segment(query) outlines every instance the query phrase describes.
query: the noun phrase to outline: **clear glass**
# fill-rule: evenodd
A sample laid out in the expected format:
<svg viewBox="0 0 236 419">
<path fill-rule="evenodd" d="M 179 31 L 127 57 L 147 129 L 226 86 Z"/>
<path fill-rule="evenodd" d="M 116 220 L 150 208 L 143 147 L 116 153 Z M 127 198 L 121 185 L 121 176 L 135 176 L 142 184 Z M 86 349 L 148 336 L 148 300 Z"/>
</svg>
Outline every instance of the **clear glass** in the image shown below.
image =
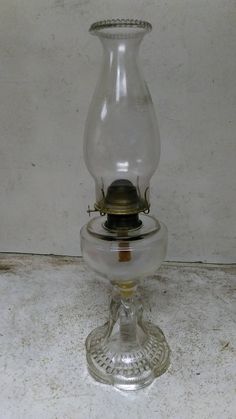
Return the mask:
<svg viewBox="0 0 236 419">
<path fill-rule="evenodd" d="M 103 277 L 116 284 L 124 284 L 131 281 L 135 284 L 141 279 L 154 273 L 159 267 L 163 261 L 166 255 L 167 245 L 167 228 L 163 223 L 159 223 L 155 218 L 145 215 L 139 216 L 142 221 L 142 225 L 139 229 L 123 233 L 118 231 L 111 233 L 104 228 L 104 217 L 97 217 L 93 219 L 81 229 L 81 246 L 84 259 L 91 269 Z"/>
<path fill-rule="evenodd" d="M 151 24 L 142 21 L 118 19 L 94 23 L 89 31 L 99 37 L 103 45 L 104 55 L 102 70 L 87 118 L 84 140 L 84 153 L 87 166 L 96 183 L 96 201 L 95 208 L 101 212 L 107 214 L 107 218 L 101 216 L 93 219 L 81 229 L 81 246 L 84 259 L 92 270 L 113 284 L 113 294 L 110 307 L 109 319 L 104 325 L 93 330 L 87 338 L 86 343 L 87 362 L 90 373 L 97 380 L 125 390 L 136 390 L 149 384 L 158 376 L 165 372 L 169 364 L 170 351 L 162 331 L 151 323 L 143 320 L 143 307 L 138 291 L 138 284 L 141 279 L 154 273 L 159 267 L 166 255 L 167 243 L 167 228 L 153 217 L 139 214 L 149 210 L 149 182 L 157 166 L 160 152 L 159 133 L 151 97 L 138 65 L 138 51 L 143 36 L 151 30 Z"/>
<path fill-rule="evenodd" d="M 144 215 L 140 216 L 142 224 L 138 229 L 109 232 L 104 225 L 104 217 L 96 217 L 81 229 L 81 243 L 83 258 L 92 270 L 111 282 L 114 286 L 113 295 L 110 307 L 110 316 L 108 322 L 92 331 L 86 340 L 87 360 L 89 371 L 94 378 L 102 382 L 111 384 L 123 390 L 136 390 L 149 384 L 166 370 L 169 364 L 169 348 L 162 331 L 151 323 L 142 320 L 143 306 L 137 290 L 137 285 L 141 279 L 156 272 L 166 256 L 167 244 L 167 228 L 163 223 L 159 223 L 154 217 Z"/>
<path fill-rule="evenodd" d="M 110 316 L 108 321 L 104 325 L 93 330 L 87 338 L 86 344 L 88 369 L 91 375 L 97 380 L 104 383 L 113 385 L 122 390 L 136 390 L 144 387 L 152 383 L 154 379 L 164 373 L 169 365 L 169 348 L 162 331 L 150 322 L 144 321 L 142 317 L 143 311 L 143 306 L 139 295 L 134 288 L 130 287 L 126 288 L 114 287 L 112 300 L 110 306 Z"/>
<path fill-rule="evenodd" d="M 146 210 L 149 205 L 149 188 L 150 180 L 157 167 L 160 154 L 160 147 L 159 132 L 155 113 L 150 93 L 141 71 L 138 60 L 139 47 L 144 35 L 151 30 L 151 25 L 147 22 L 120 19 L 116 20 L 106 21 L 95 23 L 89 31 L 100 39 L 103 47 L 103 61 L 100 75 L 88 114 L 84 136 L 84 155 L 87 168 L 95 180 L 96 190 L 96 208 L 103 210 L 104 206 L 104 198 L 111 183 L 118 179 L 130 180 L 137 189 L 140 199 L 140 210 Z"/>
</svg>

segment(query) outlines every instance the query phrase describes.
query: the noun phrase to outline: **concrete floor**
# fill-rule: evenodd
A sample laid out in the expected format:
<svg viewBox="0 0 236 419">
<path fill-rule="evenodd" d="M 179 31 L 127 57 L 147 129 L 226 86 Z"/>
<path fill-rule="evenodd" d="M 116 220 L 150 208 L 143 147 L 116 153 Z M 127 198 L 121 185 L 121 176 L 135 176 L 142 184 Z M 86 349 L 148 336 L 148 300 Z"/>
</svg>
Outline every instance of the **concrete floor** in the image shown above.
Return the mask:
<svg viewBox="0 0 236 419">
<path fill-rule="evenodd" d="M 89 274 L 80 258 L 20 255 L 0 255 L 0 305 L 1 309 L 0 324 L 0 419 L 48 419 L 143 419 L 168 419 L 236 419 L 235 389 L 236 385 L 236 336 L 235 331 L 236 309 L 235 299 L 236 283 L 236 266 L 165 263 L 154 278 L 143 281 L 142 292 L 147 316 L 157 323 L 164 331 L 172 351 L 171 366 L 167 372 L 146 389 L 135 392 L 124 393 L 96 382 L 89 376 L 86 369 L 84 342 L 90 330 L 105 320 L 107 315 L 110 286 L 94 278 Z"/>
</svg>

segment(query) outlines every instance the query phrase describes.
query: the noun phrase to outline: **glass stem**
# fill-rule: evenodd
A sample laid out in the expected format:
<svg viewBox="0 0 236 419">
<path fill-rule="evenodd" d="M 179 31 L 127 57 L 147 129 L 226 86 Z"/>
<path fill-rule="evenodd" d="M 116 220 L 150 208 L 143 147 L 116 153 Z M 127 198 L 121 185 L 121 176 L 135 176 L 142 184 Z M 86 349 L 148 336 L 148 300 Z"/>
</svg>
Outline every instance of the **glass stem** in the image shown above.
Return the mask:
<svg viewBox="0 0 236 419">
<path fill-rule="evenodd" d="M 121 300 L 121 304 L 122 308 L 120 310 L 120 333 L 121 341 L 124 342 L 133 342 L 136 340 L 136 336 L 137 322 L 136 310 L 133 310 L 133 304 L 128 301 L 127 303 L 126 299 L 122 299 L 124 300 Z"/>
<path fill-rule="evenodd" d="M 110 308 L 110 331 L 109 335 L 115 333 L 119 332 L 119 341 L 123 351 L 127 351 L 131 350 L 133 346 L 137 345 L 138 336 L 137 329 L 141 321 L 143 308 L 140 299 L 139 295 L 137 291 L 137 286 L 133 282 L 128 283 L 114 287 L 113 291 L 113 295 Z"/>
</svg>

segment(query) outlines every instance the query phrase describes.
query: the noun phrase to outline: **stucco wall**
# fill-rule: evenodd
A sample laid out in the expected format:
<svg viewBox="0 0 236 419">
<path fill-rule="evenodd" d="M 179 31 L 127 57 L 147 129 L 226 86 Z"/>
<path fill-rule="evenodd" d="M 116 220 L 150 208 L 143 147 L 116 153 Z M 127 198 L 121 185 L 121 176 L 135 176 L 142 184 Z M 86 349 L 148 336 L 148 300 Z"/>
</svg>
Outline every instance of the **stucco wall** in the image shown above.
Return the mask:
<svg viewBox="0 0 236 419">
<path fill-rule="evenodd" d="M 87 33 L 89 25 L 95 20 L 113 17 L 132 17 L 150 20 L 153 25 L 153 32 L 144 40 L 141 56 L 144 71 L 157 111 L 162 143 L 162 152 L 160 166 L 152 181 L 152 212 L 167 224 L 169 231 L 168 260 L 220 262 L 236 262 L 236 56 L 235 52 L 236 34 L 236 2 L 232 0 L 141 0 L 39 0 L 2 0 L 0 4 L 0 235 L 0 251 L 47 253 L 80 255 L 79 229 L 88 219 L 86 212 L 87 205 L 94 202 L 93 182 L 84 165 L 82 154 L 83 128 L 89 103 L 95 86 L 101 59 L 101 51 L 98 41 Z"/>
</svg>

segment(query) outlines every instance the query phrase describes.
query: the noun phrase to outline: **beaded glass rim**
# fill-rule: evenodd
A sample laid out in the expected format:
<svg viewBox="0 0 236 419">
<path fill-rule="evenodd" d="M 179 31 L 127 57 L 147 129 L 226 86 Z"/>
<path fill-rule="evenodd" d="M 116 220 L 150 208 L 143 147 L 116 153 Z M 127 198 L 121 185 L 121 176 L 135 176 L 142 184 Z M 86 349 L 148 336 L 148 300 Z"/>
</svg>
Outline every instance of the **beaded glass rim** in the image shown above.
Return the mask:
<svg viewBox="0 0 236 419">
<path fill-rule="evenodd" d="M 152 26 L 149 22 L 136 19 L 107 19 L 109 20 L 104 20 L 93 23 L 89 29 L 90 33 L 94 34 L 98 34 L 105 37 L 110 37 L 114 38 L 127 37 L 127 35 L 130 37 L 134 37 L 138 34 L 136 33 L 130 33 L 124 32 L 123 34 L 121 33 L 104 32 L 102 31 L 103 29 L 116 28 L 127 28 L 127 29 L 131 28 L 135 28 L 140 29 L 146 32 L 150 32 L 152 30 Z"/>
</svg>

